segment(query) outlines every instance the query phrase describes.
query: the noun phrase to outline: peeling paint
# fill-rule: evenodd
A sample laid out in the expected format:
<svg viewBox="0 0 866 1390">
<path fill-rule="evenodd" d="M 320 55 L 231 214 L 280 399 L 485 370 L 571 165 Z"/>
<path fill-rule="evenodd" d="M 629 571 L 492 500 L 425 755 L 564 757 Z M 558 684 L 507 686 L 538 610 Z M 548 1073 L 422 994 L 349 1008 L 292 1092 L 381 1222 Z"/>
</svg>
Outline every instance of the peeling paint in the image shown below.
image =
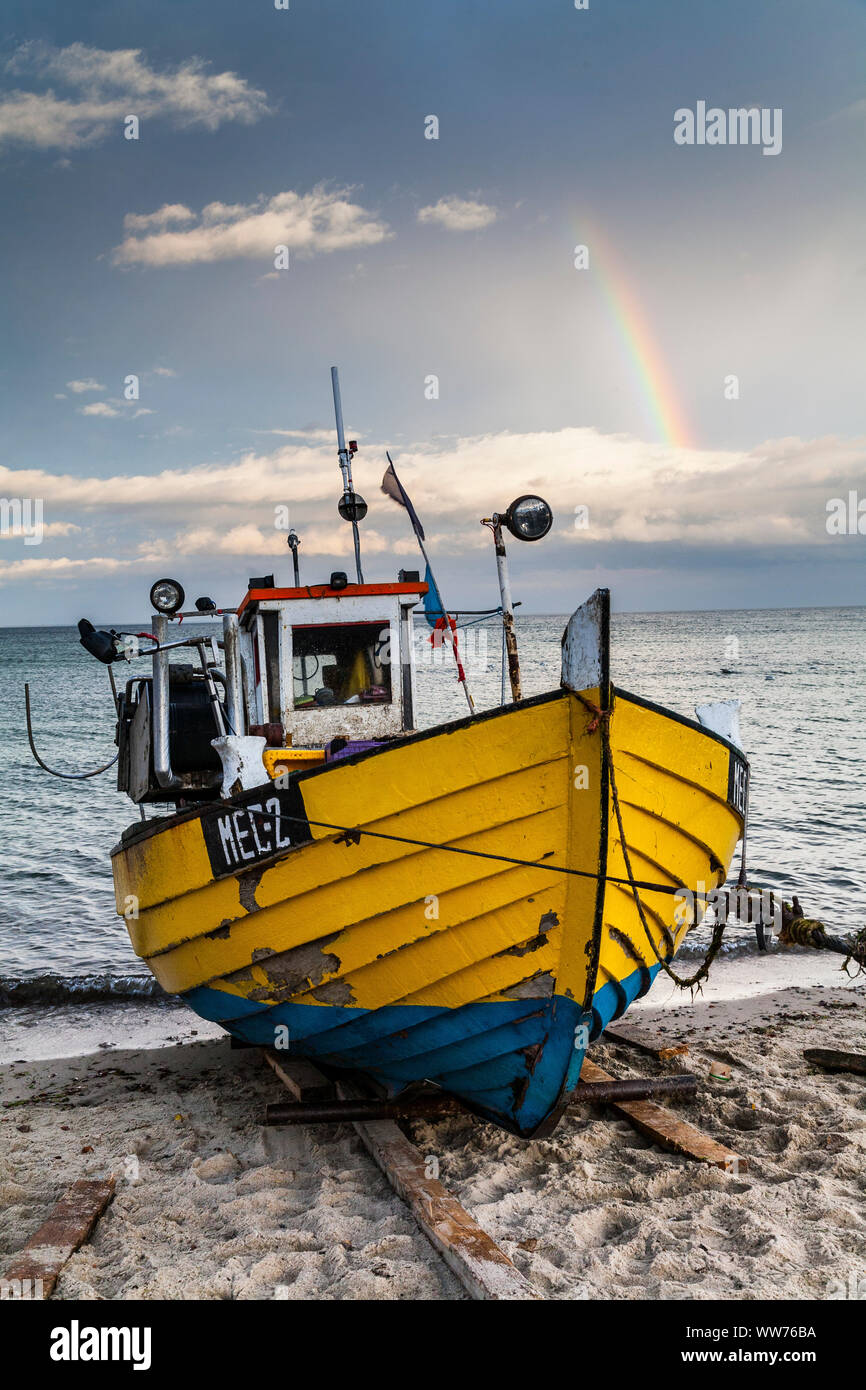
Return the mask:
<svg viewBox="0 0 866 1390">
<path fill-rule="evenodd" d="M 552 997 L 554 990 L 554 978 L 551 972 L 545 971 L 536 973 L 503 992 L 503 997 L 510 999 L 530 999 Z"/>
<path fill-rule="evenodd" d="M 560 923 L 556 912 L 549 912 L 542 915 L 539 924 L 538 934 L 528 941 L 514 945 L 496 953 L 496 957 L 514 956 L 521 957 L 540 949 L 548 943 L 548 932 Z"/>
<path fill-rule="evenodd" d="M 241 984 L 259 980 L 264 975 L 265 984 L 256 983 L 248 993 L 249 998 L 257 1001 L 274 1000 L 283 1003 L 321 983 L 327 977 L 340 969 L 341 960 L 327 949 L 341 933 L 332 933 L 327 936 L 283 952 L 276 953 L 270 947 L 260 947 L 253 950 L 251 958 L 256 974 L 249 970 L 237 973 L 230 977 L 233 983 Z"/>
<path fill-rule="evenodd" d="M 631 938 L 618 928 L 607 924 L 607 929 L 610 939 L 617 943 L 626 955 L 643 969 L 647 969 L 646 961 Z"/>
<path fill-rule="evenodd" d="M 530 1075 L 533 1074 L 543 1054 L 546 1041 L 546 1037 L 544 1041 L 531 1045 L 521 1050 L 522 1054 L 526 1059 L 527 1067 Z"/>
<path fill-rule="evenodd" d="M 255 898 L 262 877 L 265 871 L 263 867 L 256 867 L 238 875 L 238 888 L 240 903 L 248 914 L 261 910 Z"/>
<path fill-rule="evenodd" d="M 542 934 L 532 938 L 527 942 L 514 945 L 496 953 L 496 958 L 511 956 L 514 957 L 522 957 L 539 949 L 546 945 L 548 940 L 546 935 Z"/>
<path fill-rule="evenodd" d="M 356 1002 L 352 987 L 343 979 L 337 979 L 310 991 L 311 997 L 322 1004 L 352 1005 Z"/>
<path fill-rule="evenodd" d="M 520 1110 L 528 1090 L 531 1079 L 529 1072 L 523 1078 L 517 1079 L 512 1083 L 511 1087 L 514 1098 L 512 1110 L 515 1114 Z"/>
</svg>

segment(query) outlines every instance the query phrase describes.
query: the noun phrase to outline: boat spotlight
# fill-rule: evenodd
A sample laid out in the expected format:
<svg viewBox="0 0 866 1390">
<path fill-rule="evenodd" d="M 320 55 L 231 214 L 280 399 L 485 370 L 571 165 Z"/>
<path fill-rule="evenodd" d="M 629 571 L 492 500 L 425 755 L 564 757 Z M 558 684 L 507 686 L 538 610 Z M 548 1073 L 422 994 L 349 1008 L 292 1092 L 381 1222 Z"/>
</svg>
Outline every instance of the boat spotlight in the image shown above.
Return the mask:
<svg viewBox="0 0 866 1390">
<path fill-rule="evenodd" d="M 348 521 L 356 523 L 364 519 L 368 509 L 366 501 L 358 494 L 352 491 L 347 491 L 340 499 L 338 503 L 338 512 L 342 519 Z"/>
<path fill-rule="evenodd" d="M 168 616 L 174 615 L 182 606 L 185 596 L 183 588 L 179 582 L 169 578 L 164 578 L 155 582 L 150 591 L 150 601 L 155 611 Z"/>
<path fill-rule="evenodd" d="M 515 538 L 525 541 L 536 541 L 547 535 L 552 526 L 553 514 L 549 504 L 538 495 L 524 494 L 514 500 L 505 512 L 481 519 L 481 523 L 493 534 L 500 591 L 504 642 L 502 676 L 502 704 L 506 697 L 505 677 L 507 672 L 511 687 L 512 699 L 515 703 L 523 699 L 514 616 L 514 605 L 512 601 L 506 551 L 502 530 L 504 525 Z"/>
<path fill-rule="evenodd" d="M 547 535 L 551 528 L 553 519 L 552 511 L 548 503 L 537 495 L 522 495 L 512 502 L 502 519 L 507 528 L 515 538 L 525 541 L 535 541 Z"/>
</svg>

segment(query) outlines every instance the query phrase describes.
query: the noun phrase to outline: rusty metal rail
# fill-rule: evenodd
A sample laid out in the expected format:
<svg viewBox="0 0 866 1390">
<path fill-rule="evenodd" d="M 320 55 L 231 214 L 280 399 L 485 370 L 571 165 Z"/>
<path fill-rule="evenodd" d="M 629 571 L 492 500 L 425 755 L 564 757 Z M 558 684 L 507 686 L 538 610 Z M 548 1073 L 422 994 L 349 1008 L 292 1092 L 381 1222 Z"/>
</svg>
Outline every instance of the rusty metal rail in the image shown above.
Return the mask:
<svg viewBox="0 0 866 1390">
<path fill-rule="evenodd" d="M 624 1102 L 650 1099 L 659 1096 L 687 1098 L 697 1094 L 698 1078 L 689 1072 L 665 1077 L 612 1079 L 603 1081 L 579 1082 L 569 1097 L 569 1104 L 616 1104 Z"/>
<path fill-rule="evenodd" d="M 355 1099 L 328 1099 L 271 1104 L 266 1107 L 266 1124 L 270 1126 L 324 1124 L 402 1119 L 436 1118 L 466 1111 L 459 1101 L 448 1095 L 434 1092 L 410 1095 L 389 1100 L 363 1097 Z M 697 1089 L 697 1078 L 691 1074 L 680 1074 L 675 1076 L 656 1078 L 632 1078 L 579 1083 L 569 1098 L 570 1105 L 623 1103 L 663 1096 L 676 1098 L 693 1096 Z"/>
<path fill-rule="evenodd" d="M 288 1125 L 329 1124 L 347 1122 L 439 1117 L 460 1112 L 464 1109 L 458 1102 L 445 1095 L 427 1095 L 394 1100 L 362 1099 L 269 1104 L 266 1108 L 266 1125 Z"/>
<path fill-rule="evenodd" d="M 633 1097 L 629 1100 L 616 1099 L 611 1101 L 616 1111 L 646 1137 L 667 1150 L 695 1161 L 705 1162 L 738 1176 L 746 1172 L 749 1162 L 744 1156 L 731 1152 L 718 1142 L 674 1114 L 649 1100 L 637 1100 Z M 611 1083 L 612 1078 L 587 1058 L 583 1064 L 582 1072 L 594 1078 L 593 1084 Z"/>
</svg>

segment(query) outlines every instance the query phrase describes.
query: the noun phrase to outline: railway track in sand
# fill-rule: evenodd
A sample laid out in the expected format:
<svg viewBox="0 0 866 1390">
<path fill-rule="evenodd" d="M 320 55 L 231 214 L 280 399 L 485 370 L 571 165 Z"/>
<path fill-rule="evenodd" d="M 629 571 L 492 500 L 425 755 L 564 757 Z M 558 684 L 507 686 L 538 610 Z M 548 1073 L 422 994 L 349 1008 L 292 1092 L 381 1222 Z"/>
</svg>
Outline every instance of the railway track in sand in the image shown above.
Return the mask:
<svg viewBox="0 0 866 1390">
<path fill-rule="evenodd" d="M 434 1118 L 465 1112 L 458 1102 L 437 1092 L 423 1091 L 392 1103 L 375 1098 L 353 1081 L 329 1079 L 309 1062 L 267 1049 L 259 1049 L 291 1099 L 267 1107 L 266 1123 L 276 1126 L 351 1122 L 365 1148 L 409 1210 L 416 1223 L 469 1295 L 476 1300 L 540 1300 L 542 1296 L 439 1178 L 431 1174 L 431 1164 L 397 1124 L 398 1118 Z M 573 1103 L 609 1106 L 617 1117 L 626 1119 L 647 1138 L 669 1152 L 737 1174 L 745 1172 L 748 1160 L 735 1154 L 655 1102 L 655 1097 L 694 1096 L 698 1078 L 680 1073 L 664 1077 L 615 1079 L 587 1059 Z M 616 1040 L 663 1060 L 688 1050 L 683 1046 L 672 1048 L 636 1032 L 619 1030 Z"/>
</svg>

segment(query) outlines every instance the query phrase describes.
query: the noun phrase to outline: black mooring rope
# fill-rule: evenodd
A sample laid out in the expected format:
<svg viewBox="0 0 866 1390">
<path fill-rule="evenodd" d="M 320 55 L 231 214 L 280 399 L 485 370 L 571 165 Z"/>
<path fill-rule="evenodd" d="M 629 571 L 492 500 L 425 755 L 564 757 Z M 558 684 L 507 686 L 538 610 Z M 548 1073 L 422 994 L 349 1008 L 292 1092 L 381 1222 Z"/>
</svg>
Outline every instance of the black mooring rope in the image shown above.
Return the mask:
<svg viewBox="0 0 866 1390">
<path fill-rule="evenodd" d="M 612 799 L 628 878 L 482 851 L 365 829 L 293 816 L 280 810 L 280 818 L 293 823 L 339 832 L 338 841 L 342 838 L 346 844 L 359 843 L 362 836 L 460 855 L 474 857 L 625 886 L 631 889 L 639 919 L 654 954 L 661 968 L 680 989 L 695 988 L 708 976 L 710 967 L 721 947 L 727 920 L 716 920 L 710 945 L 698 971 L 687 979 L 678 975 L 660 954 L 647 923 L 639 890 L 675 896 L 686 890 L 686 884 L 664 885 L 638 880 L 634 876 L 619 803 L 609 731 L 610 711 L 601 710 L 578 693 L 577 697 L 592 716 L 588 732 L 600 731 L 608 766 Z M 249 807 L 244 807 L 249 815 L 263 819 L 274 819 Z"/>
<path fill-rule="evenodd" d="M 358 843 L 363 836 L 424 848 L 507 863 L 522 867 L 543 869 L 547 871 L 612 883 L 628 887 L 634 885 L 645 891 L 676 895 L 686 890 L 686 884 L 664 885 L 607 875 L 601 873 L 493 853 L 375 831 L 357 826 L 353 827 L 314 820 L 285 813 L 281 808 L 280 819 L 297 824 L 327 829 L 340 833 L 338 840 L 345 839 L 345 843 Z M 257 818 L 272 820 L 273 817 L 249 807 L 242 807 L 247 813 Z"/>
</svg>

